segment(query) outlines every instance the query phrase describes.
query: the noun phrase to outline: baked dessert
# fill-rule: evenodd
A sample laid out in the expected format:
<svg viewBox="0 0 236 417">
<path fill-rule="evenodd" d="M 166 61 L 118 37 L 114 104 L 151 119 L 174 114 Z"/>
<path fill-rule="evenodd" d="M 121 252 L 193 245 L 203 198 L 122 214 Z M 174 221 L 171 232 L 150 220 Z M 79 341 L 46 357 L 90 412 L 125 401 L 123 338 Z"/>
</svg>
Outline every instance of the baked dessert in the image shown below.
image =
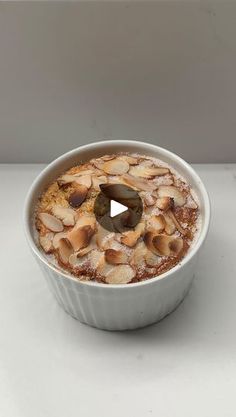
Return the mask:
<svg viewBox="0 0 236 417">
<path fill-rule="evenodd" d="M 132 283 L 148 279 L 162 274 L 180 262 L 193 244 L 198 235 L 200 218 L 199 205 L 189 185 L 173 168 L 158 159 L 146 155 L 133 154 L 105 155 L 73 167 L 65 172 L 44 191 L 36 207 L 35 220 L 39 244 L 43 252 L 47 255 L 48 259 L 66 272 L 81 280 L 92 280 L 109 284 Z M 98 221 L 94 212 L 94 205 L 105 184 L 121 184 L 136 190 L 142 201 L 142 214 L 136 226 L 129 224 L 130 220 L 129 211 L 118 216 L 115 222 L 107 228 L 103 223 Z"/>
</svg>

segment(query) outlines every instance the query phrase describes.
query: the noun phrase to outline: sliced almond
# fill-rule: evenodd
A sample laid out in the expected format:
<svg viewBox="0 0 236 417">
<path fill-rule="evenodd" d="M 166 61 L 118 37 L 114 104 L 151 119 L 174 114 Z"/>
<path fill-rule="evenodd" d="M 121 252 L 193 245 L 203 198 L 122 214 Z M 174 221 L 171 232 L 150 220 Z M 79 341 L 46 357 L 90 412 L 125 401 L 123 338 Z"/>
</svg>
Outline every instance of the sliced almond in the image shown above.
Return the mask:
<svg viewBox="0 0 236 417">
<path fill-rule="evenodd" d="M 154 231 L 159 233 L 160 232 L 164 230 L 166 224 L 164 216 L 161 214 L 159 215 L 154 215 L 149 218 L 147 224 L 147 228 L 154 229 Z"/>
<path fill-rule="evenodd" d="M 153 231 L 149 231 L 147 232 L 146 232 L 143 239 L 146 246 L 151 252 L 157 255 L 158 255 L 158 253 L 156 249 L 153 244 L 153 239 L 156 235 Z"/>
<path fill-rule="evenodd" d="M 183 242 L 182 238 L 171 236 L 164 235 L 160 234 L 153 237 L 153 241 L 152 242 L 154 247 L 157 251 L 160 256 L 178 256 L 181 251 L 183 248 Z"/>
<path fill-rule="evenodd" d="M 67 232 L 58 232 L 60 233 L 56 233 L 54 236 L 52 243 L 54 248 L 57 249 L 58 249 L 59 245 L 59 243 L 60 239 L 68 237 L 67 236 Z"/>
<path fill-rule="evenodd" d="M 134 177 L 150 178 L 156 176 L 160 176 L 169 173 L 169 169 L 168 168 L 150 167 L 139 165 L 138 166 L 132 167 L 130 168 L 129 173 L 131 175 L 136 176 Z"/>
<path fill-rule="evenodd" d="M 124 252 L 112 249 L 107 249 L 105 252 L 105 260 L 110 264 L 123 264 L 128 262 L 128 257 L 126 253 Z"/>
<path fill-rule="evenodd" d="M 156 206 L 161 210 L 165 211 L 172 207 L 173 205 L 173 198 L 169 197 L 161 197 L 156 200 Z"/>
<path fill-rule="evenodd" d="M 173 198 L 175 207 L 176 206 L 183 206 L 185 203 L 185 198 L 183 194 L 179 189 L 174 186 L 170 186 L 160 185 L 158 189 L 158 193 L 160 197 L 168 197 Z"/>
<path fill-rule="evenodd" d="M 144 197 L 144 202 L 147 207 L 149 207 L 155 205 L 156 201 L 155 197 L 150 194 L 145 193 L 147 194 Z"/>
<path fill-rule="evenodd" d="M 88 256 L 89 256 L 89 260 L 90 266 L 93 270 L 97 270 L 98 265 L 102 258 L 104 258 L 104 253 L 100 251 L 95 249 L 90 252 Z"/>
<path fill-rule="evenodd" d="M 77 190 L 70 194 L 69 199 L 69 204 L 74 208 L 78 208 L 83 202 L 86 198 L 88 192 L 88 188 L 86 186 L 77 184 Z"/>
<path fill-rule="evenodd" d="M 76 212 L 71 208 L 56 205 L 52 207 L 52 211 L 54 215 L 55 216 L 61 220 L 62 220 L 63 224 L 67 226 L 72 226 L 75 224 L 75 220 Z"/>
<path fill-rule="evenodd" d="M 89 253 L 93 250 L 97 248 L 96 241 L 96 237 L 97 236 L 93 235 L 88 245 L 89 246 L 87 246 L 83 248 L 78 251 L 77 252 L 77 256 L 79 256 L 80 257 L 85 255 Z"/>
<path fill-rule="evenodd" d="M 52 232 L 48 232 L 50 233 L 47 233 L 43 236 L 39 236 L 39 242 L 41 246 L 46 253 L 50 253 L 52 251 L 53 247 L 52 242 L 54 235 Z"/>
<path fill-rule="evenodd" d="M 73 253 L 73 249 L 71 244 L 68 239 L 64 238 L 63 238 L 59 240 L 59 244 L 58 251 L 60 259 L 64 264 L 67 264 L 69 260 L 70 255 Z"/>
<path fill-rule="evenodd" d="M 131 257 L 130 264 L 135 267 L 138 268 L 139 268 L 145 265 L 145 255 L 147 251 L 147 249 L 144 243 L 145 242 L 139 242 L 134 249 Z"/>
<path fill-rule="evenodd" d="M 136 227 L 135 230 L 131 230 L 123 233 L 120 239 L 121 243 L 124 244 L 129 247 L 133 247 L 137 242 L 137 241 L 144 232 L 145 228 L 145 224 L 144 222 L 140 222 Z"/>
<path fill-rule="evenodd" d="M 107 178 L 106 176 L 102 176 L 96 177 L 98 176 L 92 176 L 92 184 L 93 188 L 97 191 L 100 191 L 100 187 L 98 187 L 102 184 L 106 184 L 107 182 Z"/>
<path fill-rule="evenodd" d="M 92 159 L 90 162 L 99 170 L 103 171 L 103 169 L 104 161 L 101 159 Z"/>
<path fill-rule="evenodd" d="M 138 164 L 138 159 L 134 157 L 126 155 L 121 155 L 117 158 L 125 161 L 130 165 L 134 165 Z"/>
<path fill-rule="evenodd" d="M 160 261 L 160 257 L 149 250 L 147 250 L 144 257 L 145 257 L 146 264 L 149 266 L 154 267 L 152 266 L 157 266 Z"/>
<path fill-rule="evenodd" d="M 86 187 L 88 189 L 90 188 L 92 183 L 91 176 L 92 175 L 83 175 L 76 177 L 76 178 L 75 182 L 80 185 L 82 185 Z"/>
<path fill-rule="evenodd" d="M 113 267 L 111 271 L 107 274 L 105 279 L 108 284 L 124 284 L 129 283 L 133 279 L 135 275 L 135 271 L 128 265 L 120 265 Z"/>
<path fill-rule="evenodd" d="M 48 213 L 39 213 L 38 217 L 42 222 L 46 228 L 54 232 L 61 232 L 63 229 L 63 225 L 61 221 L 62 220 L 60 220 L 54 216 Z"/>
<path fill-rule="evenodd" d="M 116 156 L 117 155 L 105 155 L 101 157 L 102 160 L 107 161 L 114 159 Z"/>
<path fill-rule="evenodd" d="M 171 219 L 173 222 L 176 228 L 181 234 L 185 235 L 187 232 L 187 230 L 183 229 L 183 228 L 176 218 L 174 214 L 171 210 L 168 210 L 167 214 Z"/>
<path fill-rule="evenodd" d="M 146 180 L 145 180 L 141 178 L 135 177 L 131 175 L 127 174 L 124 174 L 121 178 L 125 183 L 131 186 L 137 190 L 150 191 L 152 191 L 156 189 L 157 187 L 158 186 L 150 181 Z"/>
<path fill-rule="evenodd" d="M 79 228 L 75 228 L 68 232 L 67 237 L 71 244 L 74 250 L 74 251 L 78 251 L 88 245 L 92 236 L 94 232 L 94 230 L 91 226 L 87 225 Z"/>
<path fill-rule="evenodd" d="M 96 223 L 96 219 L 94 215 L 92 214 L 80 213 L 80 214 L 77 219 L 75 226 L 76 229 L 80 228 L 80 227 L 89 225 L 90 226 L 94 229 L 95 229 Z"/>
<path fill-rule="evenodd" d="M 113 175 L 121 175 L 129 171 L 129 165 L 127 161 L 117 158 L 116 158 L 109 161 L 105 162 L 103 166 L 103 170 L 108 174 Z"/>
<path fill-rule="evenodd" d="M 166 213 L 164 213 L 165 223 L 166 223 L 165 226 L 165 231 L 168 235 L 172 235 L 175 232 L 176 228 L 175 224 L 170 216 Z"/>
<path fill-rule="evenodd" d="M 113 268 L 114 270 L 114 266 L 106 261 L 104 253 L 103 252 L 103 256 L 101 256 L 98 262 L 96 270 L 97 273 L 102 276 L 106 276 Z"/>
<path fill-rule="evenodd" d="M 109 237 L 111 237 L 115 234 L 104 228 L 99 224 L 98 227 L 96 237 L 96 241 L 99 248 L 100 250 L 104 249 L 104 246 Z M 110 220 L 108 216 L 106 220 L 110 222 L 110 224 L 109 229 L 110 227 L 112 231 L 112 229 L 113 225 L 111 219 Z"/>
<path fill-rule="evenodd" d="M 88 257 L 86 255 L 78 258 L 77 253 L 72 253 L 69 257 L 69 264 L 73 267 L 75 268 L 82 267 L 87 263 L 88 259 Z"/>
<path fill-rule="evenodd" d="M 75 174 L 73 174 L 75 177 L 88 175 L 92 175 L 94 174 L 94 170 L 90 169 L 86 170 L 82 170 L 78 172 Z"/>
</svg>

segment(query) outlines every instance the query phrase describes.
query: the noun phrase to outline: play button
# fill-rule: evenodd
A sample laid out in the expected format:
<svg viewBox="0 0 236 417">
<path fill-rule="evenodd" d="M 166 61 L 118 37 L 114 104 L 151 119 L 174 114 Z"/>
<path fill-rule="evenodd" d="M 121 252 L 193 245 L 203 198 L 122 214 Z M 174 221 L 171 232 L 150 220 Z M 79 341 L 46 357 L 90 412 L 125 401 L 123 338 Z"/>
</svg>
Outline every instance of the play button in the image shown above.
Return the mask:
<svg viewBox="0 0 236 417">
<path fill-rule="evenodd" d="M 126 211 L 127 210 L 127 206 L 125 206 L 122 204 L 114 200 L 111 200 L 110 203 L 110 217 L 112 217 L 112 218 Z"/>
<path fill-rule="evenodd" d="M 141 219 L 143 208 L 142 201 L 137 191 L 123 184 L 101 184 L 100 187 L 101 191 L 96 198 L 94 205 L 94 213 L 97 220 L 103 228 L 112 232 L 117 232 L 122 233 L 122 232 L 134 229 Z"/>
</svg>

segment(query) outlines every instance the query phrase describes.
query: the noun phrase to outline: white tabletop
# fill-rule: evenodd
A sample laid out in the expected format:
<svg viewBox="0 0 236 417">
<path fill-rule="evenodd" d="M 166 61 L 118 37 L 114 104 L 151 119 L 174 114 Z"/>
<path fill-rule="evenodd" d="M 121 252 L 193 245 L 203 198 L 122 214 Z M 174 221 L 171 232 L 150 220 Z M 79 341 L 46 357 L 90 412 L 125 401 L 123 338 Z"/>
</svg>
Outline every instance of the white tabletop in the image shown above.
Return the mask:
<svg viewBox="0 0 236 417">
<path fill-rule="evenodd" d="M 0 217 L 1 221 L 0 280 L 0 416 L 9 417 L 119 417 L 123 416 L 136 417 L 156 416 L 165 417 L 236 417 L 236 325 L 236 165 L 194 165 L 210 192 L 213 216 L 209 235 L 199 263 L 198 272 L 190 293 L 176 311 L 158 324 L 137 331 L 114 333 L 94 329 L 80 323 L 65 313 L 59 306 L 48 289 L 41 273 L 27 246 L 22 230 L 22 207 L 26 192 L 33 179 L 42 169 L 43 165 L 1 165 L 0 169 L 1 191 Z"/>
</svg>

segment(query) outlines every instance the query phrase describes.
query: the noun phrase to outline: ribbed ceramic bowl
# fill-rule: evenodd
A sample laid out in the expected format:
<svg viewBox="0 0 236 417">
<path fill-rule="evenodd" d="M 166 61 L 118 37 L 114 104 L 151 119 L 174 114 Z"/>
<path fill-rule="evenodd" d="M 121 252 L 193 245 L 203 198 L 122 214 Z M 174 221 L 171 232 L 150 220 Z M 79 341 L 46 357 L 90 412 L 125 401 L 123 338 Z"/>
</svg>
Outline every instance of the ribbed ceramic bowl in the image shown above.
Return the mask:
<svg viewBox="0 0 236 417">
<path fill-rule="evenodd" d="M 63 155 L 47 166 L 34 181 L 27 195 L 24 211 L 24 223 L 27 240 L 33 253 L 41 268 L 49 287 L 64 310 L 79 321 L 101 329 L 112 330 L 118 330 L 133 329 L 145 326 L 158 321 L 175 309 L 189 290 L 194 274 L 199 251 L 206 237 L 209 225 L 210 213 L 210 206 L 207 192 L 200 178 L 186 162 L 176 155 L 162 148 L 147 143 L 124 140 L 116 141 L 105 141 L 82 146 Z M 50 263 L 48 259 L 43 253 L 35 240 L 34 223 L 34 211 L 39 197 L 45 188 L 63 172 L 79 162 L 85 162 L 92 158 L 101 156 L 108 153 L 116 153 L 121 152 L 135 152 L 159 158 L 177 170 L 189 183 L 197 195 L 199 200 L 202 220 L 201 229 L 198 239 L 185 258 L 176 266 L 167 272 L 157 277 L 139 283 L 129 284 L 110 285 L 93 282 L 80 281 Z"/>
</svg>

